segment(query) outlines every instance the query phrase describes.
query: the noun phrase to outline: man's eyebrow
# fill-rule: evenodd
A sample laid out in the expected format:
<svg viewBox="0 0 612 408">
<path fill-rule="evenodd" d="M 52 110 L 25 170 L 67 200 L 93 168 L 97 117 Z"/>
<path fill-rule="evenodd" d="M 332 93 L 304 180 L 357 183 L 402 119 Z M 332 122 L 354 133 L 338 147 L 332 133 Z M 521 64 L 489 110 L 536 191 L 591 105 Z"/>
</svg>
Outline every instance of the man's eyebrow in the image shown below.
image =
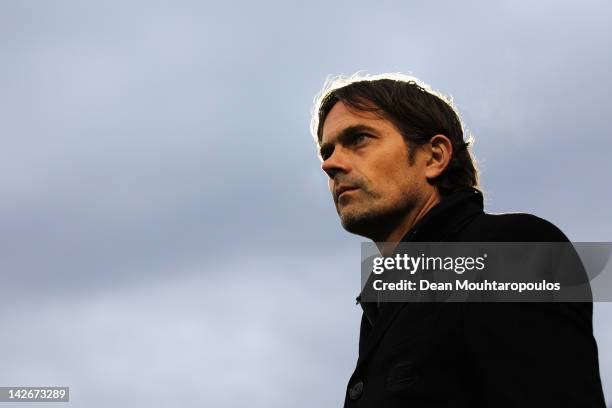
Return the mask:
<svg viewBox="0 0 612 408">
<path fill-rule="evenodd" d="M 341 143 L 347 142 L 350 138 L 356 134 L 364 132 L 377 133 L 376 129 L 366 125 L 359 124 L 347 127 L 340 132 L 339 131 L 338 135 L 334 138 Z M 326 142 L 320 145 L 320 153 L 321 157 L 326 157 L 330 155 L 333 151 L 336 142 Z"/>
</svg>

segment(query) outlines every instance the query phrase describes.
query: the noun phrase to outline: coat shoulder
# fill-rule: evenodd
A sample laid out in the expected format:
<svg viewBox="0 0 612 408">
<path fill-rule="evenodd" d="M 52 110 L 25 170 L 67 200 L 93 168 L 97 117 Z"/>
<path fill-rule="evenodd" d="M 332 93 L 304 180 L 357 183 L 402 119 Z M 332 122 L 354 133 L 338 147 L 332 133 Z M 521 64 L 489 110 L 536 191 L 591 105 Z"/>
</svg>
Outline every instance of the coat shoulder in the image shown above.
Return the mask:
<svg viewBox="0 0 612 408">
<path fill-rule="evenodd" d="M 559 228 L 549 221 L 531 214 L 525 213 L 513 213 L 493 214 L 483 213 L 475 218 L 462 232 L 463 239 L 471 241 L 497 242 L 569 242 L 568 238 Z"/>
</svg>

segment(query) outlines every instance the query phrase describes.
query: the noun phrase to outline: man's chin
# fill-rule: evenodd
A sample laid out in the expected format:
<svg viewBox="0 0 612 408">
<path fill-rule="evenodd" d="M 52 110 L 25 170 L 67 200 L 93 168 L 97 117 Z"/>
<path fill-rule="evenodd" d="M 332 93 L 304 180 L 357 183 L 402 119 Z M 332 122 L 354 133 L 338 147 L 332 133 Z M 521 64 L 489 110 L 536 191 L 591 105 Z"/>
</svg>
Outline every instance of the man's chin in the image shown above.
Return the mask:
<svg viewBox="0 0 612 408">
<path fill-rule="evenodd" d="M 380 220 L 376 217 L 364 215 L 348 214 L 341 217 L 341 223 L 344 229 L 349 232 L 358 235 L 366 237 L 371 239 L 376 235 L 376 231 L 380 226 Z"/>
<path fill-rule="evenodd" d="M 362 236 L 377 242 L 386 239 L 388 235 L 398 224 L 406 211 L 375 211 L 371 209 L 368 211 L 355 211 L 356 209 L 345 208 L 339 213 L 341 224 L 345 230 L 351 233 Z"/>
</svg>

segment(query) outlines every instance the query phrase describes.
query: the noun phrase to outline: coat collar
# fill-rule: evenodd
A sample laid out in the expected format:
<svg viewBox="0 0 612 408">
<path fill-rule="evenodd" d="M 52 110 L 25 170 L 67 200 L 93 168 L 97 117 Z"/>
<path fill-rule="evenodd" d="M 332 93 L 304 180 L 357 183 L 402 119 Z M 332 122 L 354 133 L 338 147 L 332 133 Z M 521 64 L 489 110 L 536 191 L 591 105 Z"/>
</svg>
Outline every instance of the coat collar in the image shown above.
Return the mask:
<svg viewBox="0 0 612 408">
<path fill-rule="evenodd" d="M 444 241 L 462 228 L 467 221 L 471 220 L 473 216 L 483 213 L 483 196 L 481 192 L 474 188 L 466 188 L 455 192 L 450 195 L 445 197 L 425 215 L 422 219 L 418 221 L 408 233 L 403 237 L 402 242 L 437 242 Z"/>
<path fill-rule="evenodd" d="M 483 213 L 483 194 L 475 188 L 465 188 L 457 191 L 445 197 L 420 220 L 411 229 L 403 238 L 401 242 L 438 242 L 447 240 L 462 229 L 475 216 Z M 355 300 L 361 305 L 364 315 L 368 322 L 361 322 L 367 326 L 367 338 L 360 338 L 358 366 L 375 347 L 395 318 L 407 303 L 388 303 L 360 302 L 361 294 Z M 419 308 L 419 304 L 411 304 L 411 307 Z M 360 337 L 365 334 L 363 330 Z"/>
</svg>

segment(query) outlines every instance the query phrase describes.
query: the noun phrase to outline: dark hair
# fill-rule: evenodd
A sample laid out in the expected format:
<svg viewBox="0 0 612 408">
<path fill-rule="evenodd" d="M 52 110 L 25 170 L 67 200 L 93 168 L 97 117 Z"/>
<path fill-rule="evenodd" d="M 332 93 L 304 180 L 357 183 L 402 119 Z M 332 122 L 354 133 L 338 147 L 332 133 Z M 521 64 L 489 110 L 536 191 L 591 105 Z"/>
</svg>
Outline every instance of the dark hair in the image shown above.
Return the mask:
<svg viewBox="0 0 612 408">
<path fill-rule="evenodd" d="M 373 112 L 390 121 L 400 131 L 409 148 L 426 144 L 434 135 L 441 134 L 449 138 L 452 144 L 453 153 L 449 164 L 442 174 L 432 181 L 442 196 L 459 189 L 469 187 L 478 188 L 478 171 L 468 148 L 472 140 L 465 141 L 462 123 L 450 100 L 430 89 L 430 87 L 414 78 L 395 75 L 385 75 L 356 80 L 354 76 L 349 79 L 338 79 L 328 82 L 317 102 L 313 114 L 312 132 L 320 145 L 323 124 L 327 116 L 335 104 L 341 101 L 350 109 L 367 112 Z M 414 156 L 414 149 L 411 149 L 410 156 L 411 163 Z"/>
</svg>

